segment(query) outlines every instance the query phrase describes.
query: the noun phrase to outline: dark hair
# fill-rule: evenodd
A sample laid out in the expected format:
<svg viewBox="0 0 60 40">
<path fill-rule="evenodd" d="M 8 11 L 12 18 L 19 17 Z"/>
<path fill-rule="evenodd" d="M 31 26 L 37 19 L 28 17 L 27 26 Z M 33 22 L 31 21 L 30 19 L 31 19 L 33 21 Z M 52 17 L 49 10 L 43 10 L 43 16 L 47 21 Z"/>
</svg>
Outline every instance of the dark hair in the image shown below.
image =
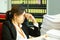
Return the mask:
<svg viewBox="0 0 60 40">
<path fill-rule="evenodd" d="M 7 20 L 11 20 L 13 17 L 15 13 L 17 16 L 18 16 L 22 14 L 25 10 L 25 7 L 24 7 L 20 5 L 13 5 L 11 10 L 6 12 L 8 13 L 5 15 L 7 15 L 6 18 Z"/>
</svg>

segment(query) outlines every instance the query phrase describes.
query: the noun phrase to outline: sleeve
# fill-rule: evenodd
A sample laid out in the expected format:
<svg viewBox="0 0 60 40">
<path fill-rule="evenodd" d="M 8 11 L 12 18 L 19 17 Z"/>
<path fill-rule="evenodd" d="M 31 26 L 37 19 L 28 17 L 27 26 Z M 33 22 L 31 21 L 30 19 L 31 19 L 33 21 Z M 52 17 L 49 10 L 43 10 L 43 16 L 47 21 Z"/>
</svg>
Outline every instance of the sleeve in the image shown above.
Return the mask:
<svg viewBox="0 0 60 40">
<path fill-rule="evenodd" d="M 2 40 L 13 40 L 11 37 L 11 35 L 9 29 L 7 25 L 9 25 L 7 23 L 3 23 L 3 27 L 2 34 Z"/>
<path fill-rule="evenodd" d="M 34 26 L 34 29 L 33 29 L 29 27 L 28 28 L 27 20 L 25 20 L 24 23 L 25 26 L 27 26 L 29 35 L 34 36 L 32 37 L 36 37 L 40 36 L 40 31 L 39 27 Z"/>
<path fill-rule="evenodd" d="M 28 26 L 29 35 L 34 36 L 32 37 L 36 37 L 40 36 L 40 32 L 39 28 L 34 26 L 34 29 L 33 29 L 29 27 Z"/>
</svg>

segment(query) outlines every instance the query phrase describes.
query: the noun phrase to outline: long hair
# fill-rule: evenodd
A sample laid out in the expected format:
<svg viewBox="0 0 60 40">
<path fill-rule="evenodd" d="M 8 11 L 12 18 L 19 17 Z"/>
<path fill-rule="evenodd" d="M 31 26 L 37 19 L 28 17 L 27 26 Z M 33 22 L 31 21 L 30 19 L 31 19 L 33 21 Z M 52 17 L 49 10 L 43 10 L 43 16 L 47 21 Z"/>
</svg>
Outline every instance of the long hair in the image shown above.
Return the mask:
<svg viewBox="0 0 60 40">
<path fill-rule="evenodd" d="M 24 10 L 25 12 L 25 7 L 24 7 L 20 5 L 13 5 L 12 9 L 9 11 L 7 11 L 6 16 L 6 20 L 10 20 L 14 18 L 14 14 L 16 14 L 18 16 L 22 14 L 23 14 Z"/>
</svg>

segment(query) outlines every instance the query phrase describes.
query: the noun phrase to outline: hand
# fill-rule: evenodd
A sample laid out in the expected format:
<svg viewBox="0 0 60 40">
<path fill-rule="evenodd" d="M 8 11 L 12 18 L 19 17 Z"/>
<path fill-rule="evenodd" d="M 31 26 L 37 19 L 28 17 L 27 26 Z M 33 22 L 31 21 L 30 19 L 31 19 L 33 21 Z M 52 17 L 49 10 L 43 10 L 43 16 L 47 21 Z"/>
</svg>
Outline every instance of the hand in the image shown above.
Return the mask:
<svg viewBox="0 0 60 40">
<path fill-rule="evenodd" d="M 37 22 L 32 14 L 26 13 L 25 16 L 28 20 L 31 19 L 29 20 L 33 20 L 32 21 L 34 25 L 34 26 L 38 27 L 38 23 Z"/>
<path fill-rule="evenodd" d="M 25 16 L 29 21 L 29 19 L 32 20 L 33 23 L 37 23 L 33 15 L 28 13 L 26 13 Z"/>
</svg>

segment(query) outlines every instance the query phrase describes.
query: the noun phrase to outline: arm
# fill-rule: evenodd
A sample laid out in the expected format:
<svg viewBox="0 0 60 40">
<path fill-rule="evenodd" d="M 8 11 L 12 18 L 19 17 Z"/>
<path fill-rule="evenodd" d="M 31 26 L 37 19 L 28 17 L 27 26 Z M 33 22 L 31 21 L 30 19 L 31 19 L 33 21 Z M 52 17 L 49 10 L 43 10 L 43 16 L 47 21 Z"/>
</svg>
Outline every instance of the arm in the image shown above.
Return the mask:
<svg viewBox="0 0 60 40">
<path fill-rule="evenodd" d="M 10 31 L 7 25 L 9 24 L 7 23 L 3 23 L 3 27 L 2 34 L 2 40 L 13 40 L 11 36 Z"/>
<path fill-rule="evenodd" d="M 27 20 L 31 20 L 33 22 L 34 26 L 38 27 L 38 23 L 37 22 L 32 14 L 26 13 L 25 16 L 27 19 Z"/>
<path fill-rule="evenodd" d="M 28 28 L 29 35 L 34 36 L 32 37 L 36 37 L 40 36 L 40 33 L 39 28 L 35 27 L 34 26 L 34 30 L 29 27 Z"/>
<path fill-rule="evenodd" d="M 26 13 L 25 16 L 27 19 L 28 21 L 30 18 L 30 21 L 31 19 L 34 25 L 34 29 L 32 29 L 29 27 L 28 26 L 29 35 L 37 37 L 38 36 L 40 36 L 40 32 L 39 27 L 37 22 L 32 14 Z"/>
<path fill-rule="evenodd" d="M 37 23 L 33 15 L 28 13 L 26 13 L 25 16 L 29 21 L 30 19 L 33 23 Z"/>
</svg>

